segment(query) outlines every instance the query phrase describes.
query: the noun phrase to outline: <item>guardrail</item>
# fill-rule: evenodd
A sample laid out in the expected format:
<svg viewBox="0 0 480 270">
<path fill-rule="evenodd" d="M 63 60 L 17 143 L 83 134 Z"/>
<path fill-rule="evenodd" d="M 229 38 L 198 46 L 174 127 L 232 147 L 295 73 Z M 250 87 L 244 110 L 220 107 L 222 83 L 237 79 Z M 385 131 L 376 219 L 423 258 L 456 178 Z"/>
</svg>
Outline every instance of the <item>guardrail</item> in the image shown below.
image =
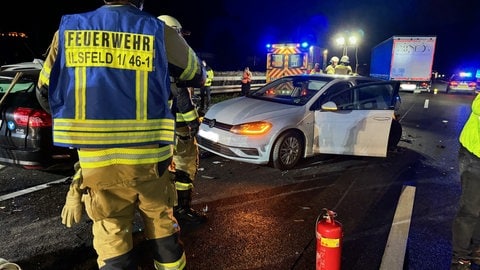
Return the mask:
<svg viewBox="0 0 480 270">
<path fill-rule="evenodd" d="M 223 76 L 214 76 L 211 88 L 211 94 L 217 94 L 237 92 L 241 92 L 241 76 Z M 258 76 L 254 75 L 252 78 L 251 89 L 253 89 L 264 85 L 266 81 L 266 77 L 263 75 Z M 195 94 L 199 94 L 200 90 L 201 89 L 195 88 L 194 91 Z"/>
</svg>

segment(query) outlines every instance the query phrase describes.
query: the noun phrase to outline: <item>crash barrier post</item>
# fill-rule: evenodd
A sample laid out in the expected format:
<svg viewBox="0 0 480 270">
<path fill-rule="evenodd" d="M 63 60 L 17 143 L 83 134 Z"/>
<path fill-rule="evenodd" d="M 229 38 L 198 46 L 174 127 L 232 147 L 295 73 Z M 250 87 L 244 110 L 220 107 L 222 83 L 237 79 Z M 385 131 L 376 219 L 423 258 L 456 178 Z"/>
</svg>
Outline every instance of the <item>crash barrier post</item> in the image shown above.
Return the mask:
<svg viewBox="0 0 480 270">
<path fill-rule="evenodd" d="M 316 223 L 316 270 L 340 270 L 341 262 L 341 253 L 343 233 L 341 223 L 336 220 L 335 221 L 336 213 L 330 210 L 324 208 L 317 218 Z"/>
</svg>

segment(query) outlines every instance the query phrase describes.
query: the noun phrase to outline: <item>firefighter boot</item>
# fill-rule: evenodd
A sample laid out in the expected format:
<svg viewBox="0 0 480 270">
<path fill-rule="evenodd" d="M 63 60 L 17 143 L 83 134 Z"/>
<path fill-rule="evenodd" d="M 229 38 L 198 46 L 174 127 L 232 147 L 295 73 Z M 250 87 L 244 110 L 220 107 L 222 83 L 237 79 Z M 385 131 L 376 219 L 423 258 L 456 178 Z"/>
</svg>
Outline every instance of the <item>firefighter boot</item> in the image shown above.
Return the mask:
<svg viewBox="0 0 480 270">
<path fill-rule="evenodd" d="M 205 213 L 194 210 L 191 206 L 192 196 L 192 189 L 187 190 L 177 190 L 178 198 L 178 206 L 174 206 L 174 215 L 181 225 L 182 223 L 186 224 L 193 224 L 197 225 L 206 222 L 207 218 Z"/>
</svg>

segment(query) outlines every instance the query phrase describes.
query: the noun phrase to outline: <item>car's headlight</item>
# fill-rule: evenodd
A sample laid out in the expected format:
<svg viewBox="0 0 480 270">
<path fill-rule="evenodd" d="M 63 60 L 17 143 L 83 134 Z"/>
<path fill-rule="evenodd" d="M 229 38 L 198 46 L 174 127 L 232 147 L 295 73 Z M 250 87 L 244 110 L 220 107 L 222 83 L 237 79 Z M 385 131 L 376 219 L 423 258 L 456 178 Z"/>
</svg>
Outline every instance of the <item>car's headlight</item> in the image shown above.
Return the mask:
<svg viewBox="0 0 480 270">
<path fill-rule="evenodd" d="M 271 129 L 272 125 L 271 123 L 263 121 L 258 121 L 260 122 L 254 122 L 237 125 L 233 126 L 230 130 L 230 132 L 241 135 L 261 135 L 265 134 Z"/>
</svg>

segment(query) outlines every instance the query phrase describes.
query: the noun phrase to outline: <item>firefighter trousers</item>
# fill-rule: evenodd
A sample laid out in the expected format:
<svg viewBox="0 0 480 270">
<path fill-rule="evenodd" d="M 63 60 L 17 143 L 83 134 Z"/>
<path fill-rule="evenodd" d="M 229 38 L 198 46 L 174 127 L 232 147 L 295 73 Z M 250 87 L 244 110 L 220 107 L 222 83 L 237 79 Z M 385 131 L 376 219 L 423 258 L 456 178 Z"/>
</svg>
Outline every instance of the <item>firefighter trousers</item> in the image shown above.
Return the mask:
<svg viewBox="0 0 480 270">
<path fill-rule="evenodd" d="M 193 182 L 197 174 L 199 165 L 199 151 L 195 135 L 191 137 L 189 127 L 187 126 L 183 127 L 176 127 L 176 133 L 177 135 L 175 149 L 174 147 L 173 161 L 175 165 L 175 171 L 182 171 L 188 174 L 189 178 Z"/>
<path fill-rule="evenodd" d="M 176 191 L 174 187 L 172 174 L 166 169 L 171 159 L 158 164 L 132 165 L 113 165 L 97 168 L 82 168 L 83 184 L 87 191 L 83 198 L 87 214 L 93 222 L 93 246 L 98 255 L 97 262 L 100 269 L 120 269 L 132 265 L 130 254 L 133 248 L 133 241 L 132 234 L 135 211 L 139 211 L 142 218 L 145 231 L 145 235 L 147 239 L 153 240 L 152 251 L 158 269 L 162 269 L 161 265 L 172 266 L 167 269 L 182 269 L 185 265 L 185 256 L 182 244 L 178 239 L 179 228 L 173 213 L 173 206 L 176 201 Z"/>
</svg>

